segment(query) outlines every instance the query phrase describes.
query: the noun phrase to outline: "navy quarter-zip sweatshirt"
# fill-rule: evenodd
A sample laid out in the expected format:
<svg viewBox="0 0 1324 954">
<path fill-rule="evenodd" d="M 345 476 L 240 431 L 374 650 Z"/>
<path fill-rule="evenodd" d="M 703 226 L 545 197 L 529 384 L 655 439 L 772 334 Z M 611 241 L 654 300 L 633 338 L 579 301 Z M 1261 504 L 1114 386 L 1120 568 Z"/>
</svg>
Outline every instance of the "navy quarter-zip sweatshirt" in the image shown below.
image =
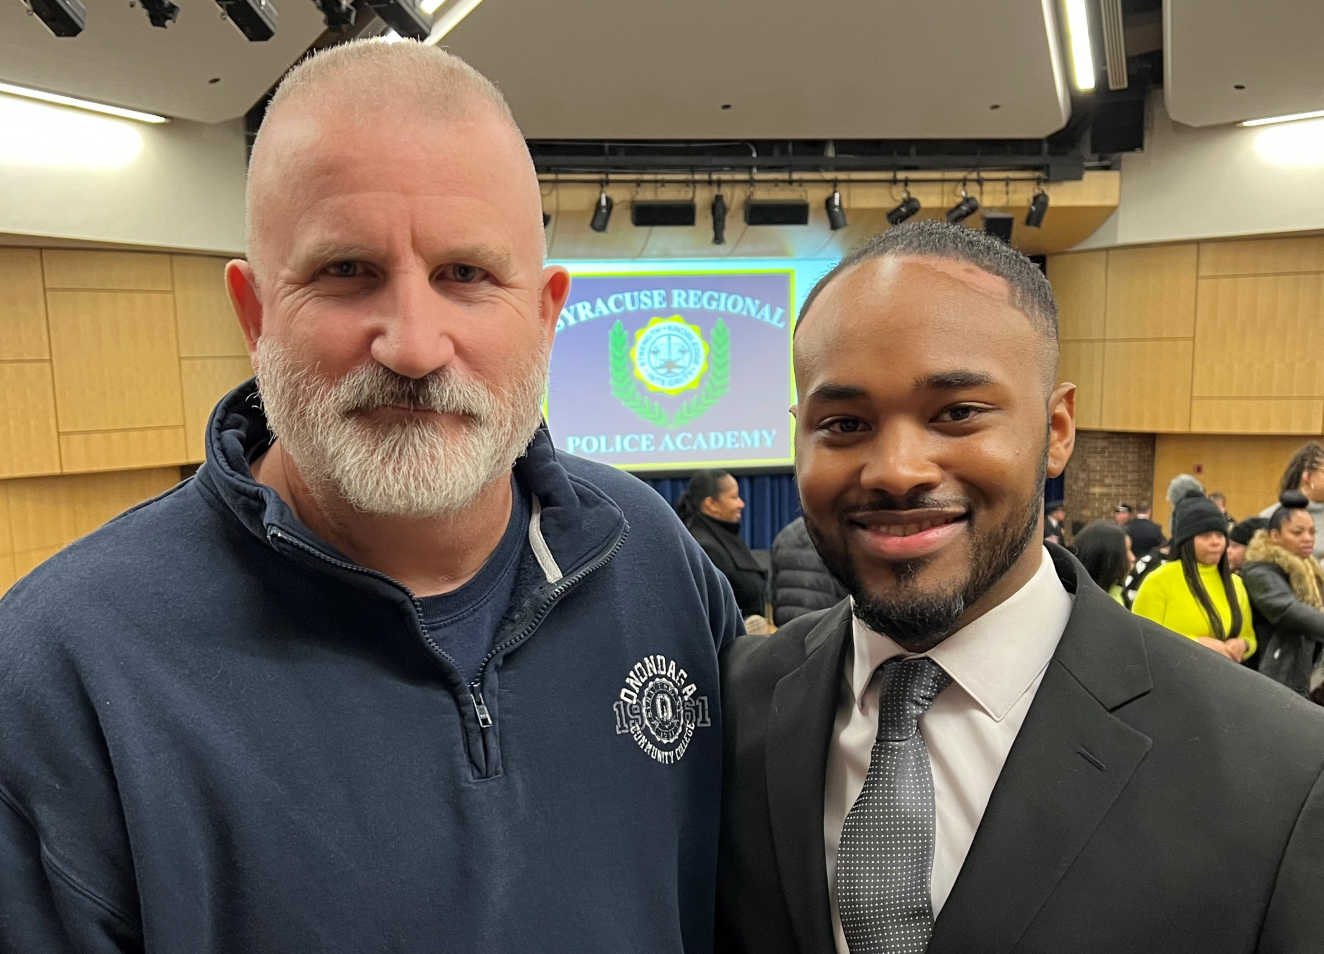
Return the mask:
<svg viewBox="0 0 1324 954">
<path fill-rule="evenodd" d="M 208 425 L 208 459 L 195 478 L 116 519 L 47 561 L 0 599 L 0 952 L 200 954 L 498 952 L 710 952 L 721 766 L 717 652 L 742 626 L 730 589 L 661 498 L 634 477 L 559 453 L 541 430 L 515 468 L 532 497 L 527 542 L 511 601 L 487 660 L 470 682 L 422 629 L 418 601 L 402 585 L 357 565 L 309 533 L 272 490 L 253 481 L 249 466 L 271 440 L 250 381 L 221 402 Z"/>
</svg>

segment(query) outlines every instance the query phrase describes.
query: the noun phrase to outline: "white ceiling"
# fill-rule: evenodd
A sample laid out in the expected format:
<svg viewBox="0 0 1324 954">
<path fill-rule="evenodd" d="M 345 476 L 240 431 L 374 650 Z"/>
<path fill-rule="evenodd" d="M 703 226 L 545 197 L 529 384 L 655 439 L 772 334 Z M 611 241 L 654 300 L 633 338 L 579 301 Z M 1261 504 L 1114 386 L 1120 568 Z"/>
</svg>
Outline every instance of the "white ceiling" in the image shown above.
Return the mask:
<svg viewBox="0 0 1324 954">
<path fill-rule="evenodd" d="M 1310 0 L 1165 0 L 1165 104 L 1170 117 L 1190 126 L 1205 126 L 1324 109 L 1324 1 Z"/>
<path fill-rule="evenodd" d="M 213 123 L 244 115 L 324 30 L 321 14 L 310 0 L 277 0 L 279 17 L 276 35 L 264 43 L 249 43 L 231 23 L 221 20 L 221 9 L 211 0 L 176 0 L 181 9 L 177 21 L 163 29 L 152 27 L 140 4 L 130 8 L 129 0 L 86 0 L 87 26 L 77 38 L 55 38 L 35 16 L 29 16 L 20 0 L 1 0 L 0 5 L 0 81 L 190 120 Z"/>
<path fill-rule="evenodd" d="M 521 0 L 485 0 L 444 42 L 502 85 L 527 136 L 534 138 L 1039 138 L 1061 129 L 1070 115 L 1053 18 L 1056 0 L 819 0 L 811 4 L 789 0 L 578 0 L 556 3 Z M 165 30 L 152 28 L 141 8 L 129 9 L 128 0 L 88 0 L 88 26 L 79 38 L 56 39 L 15 0 L 0 1 L 0 80 L 187 119 L 214 122 L 243 115 L 322 31 L 321 16 L 310 0 L 274 0 L 281 16 L 276 36 L 266 43 L 248 43 L 221 15 L 213 0 L 180 0 L 180 19 Z"/>
<path fill-rule="evenodd" d="M 500 84 L 528 138 L 708 138 L 1040 138 L 1059 130 L 1069 118 L 1069 104 L 1053 18 L 1055 0 L 755 0 L 575 0 L 561 3 L 486 0 L 446 38 L 445 44 Z"/>
</svg>

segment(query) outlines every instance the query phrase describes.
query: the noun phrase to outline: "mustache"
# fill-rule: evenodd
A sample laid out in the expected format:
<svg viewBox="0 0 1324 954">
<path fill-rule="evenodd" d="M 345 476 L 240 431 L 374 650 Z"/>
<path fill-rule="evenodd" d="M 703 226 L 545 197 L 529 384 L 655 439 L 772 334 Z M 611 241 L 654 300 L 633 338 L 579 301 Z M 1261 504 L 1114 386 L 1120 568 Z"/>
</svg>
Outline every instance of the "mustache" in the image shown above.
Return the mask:
<svg viewBox="0 0 1324 954">
<path fill-rule="evenodd" d="M 843 508 L 842 515 L 848 518 L 855 515 L 878 512 L 921 510 L 970 510 L 970 503 L 967 497 L 943 496 L 920 492 L 899 496 L 883 493 L 872 496 L 868 501 Z"/>
<path fill-rule="evenodd" d="M 449 369 L 440 369 L 420 378 L 411 378 L 394 372 L 382 365 L 374 363 L 359 368 L 348 374 L 333 386 L 329 401 L 333 410 L 343 416 L 387 406 L 405 407 L 409 409 L 468 416 L 483 424 L 492 416 L 495 404 L 492 394 L 481 384 L 461 377 Z"/>
</svg>

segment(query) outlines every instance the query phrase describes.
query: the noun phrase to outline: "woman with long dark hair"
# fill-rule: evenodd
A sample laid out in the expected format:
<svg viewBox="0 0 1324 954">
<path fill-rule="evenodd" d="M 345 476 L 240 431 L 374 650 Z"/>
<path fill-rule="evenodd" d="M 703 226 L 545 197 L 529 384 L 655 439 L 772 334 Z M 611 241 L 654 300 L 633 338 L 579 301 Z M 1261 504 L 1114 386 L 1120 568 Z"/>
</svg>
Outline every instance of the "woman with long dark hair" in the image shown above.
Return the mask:
<svg viewBox="0 0 1324 954">
<path fill-rule="evenodd" d="M 729 580 L 741 613 L 746 617 L 765 614 L 764 595 L 766 574 L 740 536 L 740 520 L 745 505 L 740 496 L 738 482 L 729 472 L 718 470 L 697 471 L 676 506 L 677 513 L 718 570 Z"/>
<path fill-rule="evenodd" d="M 1307 502 L 1305 507 L 1316 526 L 1314 558 L 1324 558 L 1324 530 L 1320 526 L 1324 519 L 1324 446 L 1315 441 L 1309 441 L 1297 450 L 1284 470 L 1280 485 L 1280 502 L 1284 494 L 1298 492 L 1304 496 Z M 1281 504 L 1276 504 L 1265 509 L 1260 516 L 1270 519 Z"/>
<path fill-rule="evenodd" d="M 1099 520 L 1090 523 L 1076 535 L 1074 547 L 1077 558 L 1085 568 L 1091 579 L 1119 603 L 1123 603 L 1122 584 L 1134 561 L 1129 538 L 1123 527 L 1112 521 Z"/>
<path fill-rule="evenodd" d="M 1320 666 L 1324 643 L 1324 571 L 1312 555 L 1316 542 L 1315 523 L 1307 509 L 1308 500 L 1303 493 L 1290 491 L 1281 494 L 1280 505 L 1270 516 L 1268 529 L 1257 531 L 1247 548 L 1242 573 L 1256 617 L 1256 625 L 1264 636 L 1265 650 L 1258 671 L 1304 695 L 1318 689 L 1321 679 Z"/>
<path fill-rule="evenodd" d="M 1229 571 L 1225 517 L 1215 504 L 1202 494 L 1194 493 L 1179 500 L 1172 520 L 1173 530 L 1168 561 L 1147 575 L 1134 601 L 1133 611 L 1203 645 L 1238 663 L 1255 652 L 1256 642 L 1249 599 L 1243 581 Z"/>
</svg>

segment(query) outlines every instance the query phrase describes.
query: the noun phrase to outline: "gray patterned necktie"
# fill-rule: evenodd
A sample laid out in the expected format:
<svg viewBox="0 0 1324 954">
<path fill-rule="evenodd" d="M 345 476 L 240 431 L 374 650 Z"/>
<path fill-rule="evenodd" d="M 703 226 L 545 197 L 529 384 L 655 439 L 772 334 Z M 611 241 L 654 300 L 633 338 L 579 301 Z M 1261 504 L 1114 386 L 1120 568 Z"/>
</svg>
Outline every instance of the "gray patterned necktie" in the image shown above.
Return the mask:
<svg viewBox="0 0 1324 954">
<path fill-rule="evenodd" d="M 953 680 L 932 658 L 893 659 L 880 667 L 879 725 L 863 789 L 847 815 L 839 843 L 836 878 L 840 919 L 851 954 L 924 954 L 933 926 L 930 885 L 935 833 L 934 790 L 928 749 L 918 729 L 918 719 Z"/>
</svg>

